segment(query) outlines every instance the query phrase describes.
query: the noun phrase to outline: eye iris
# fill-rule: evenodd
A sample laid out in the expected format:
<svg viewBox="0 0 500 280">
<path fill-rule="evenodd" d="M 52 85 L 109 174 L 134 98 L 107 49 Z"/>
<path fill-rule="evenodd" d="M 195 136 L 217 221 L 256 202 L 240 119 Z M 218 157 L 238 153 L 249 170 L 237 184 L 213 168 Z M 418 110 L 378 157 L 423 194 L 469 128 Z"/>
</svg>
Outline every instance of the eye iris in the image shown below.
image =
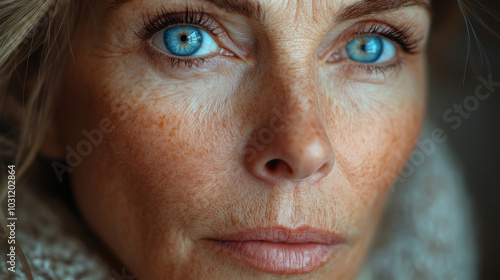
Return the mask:
<svg viewBox="0 0 500 280">
<path fill-rule="evenodd" d="M 372 63 L 377 61 L 381 57 L 384 48 L 383 43 L 381 38 L 377 36 L 365 36 L 354 39 L 346 45 L 346 50 L 349 58 L 355 61 L 366 63 Z"/>
<path fill-rule="evenodd" d="M 198 27 L 191 26 L 176 26 L 165 30 L 164 35 L 164 41 L 165 45 L 169 52 L 175 55 L 182 56 L 188 56 L 192 55 L 198 51 L 202 45 L 203 41 L 202 35 Z"/>
</svg>

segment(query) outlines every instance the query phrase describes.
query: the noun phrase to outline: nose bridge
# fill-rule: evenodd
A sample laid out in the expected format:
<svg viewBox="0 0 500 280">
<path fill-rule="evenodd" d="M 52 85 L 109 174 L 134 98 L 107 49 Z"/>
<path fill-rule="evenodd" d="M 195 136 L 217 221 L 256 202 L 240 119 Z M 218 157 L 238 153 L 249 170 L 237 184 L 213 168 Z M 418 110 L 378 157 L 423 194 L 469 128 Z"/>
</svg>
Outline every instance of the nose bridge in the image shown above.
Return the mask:
<svg viewBox="0 0 500 280">
<path fill-rule="evenodd" d="M 317 69 L 315 59 L 315 49 L 310 47 L 304 47 L 315 45 L 307 42 L 310 39 L 293 39 L 299 37 L 289 34 L 274 43 L 274 47 L 272 48 L 271 63 L 268 62 L 269 68 L 264 71 L 264 77 L 266 77 L 262 84 L 264 95 L 273 106 L 272 111 L 271 120 L 277 116 L 277 111 L 281 111 L 283 116 L 286 118 L 288 137 L 290 137 L 297 133 L 305 133 L 308 131 L 315 131 L 317 134 L 320 130 L 324 130 L 323 121 L 321 117 L 322 105 L 319 101 L 322 94 L 317 76 Z"/>
<path fill-rule="evenodd" d="M 279 102 L 281 106 L 289 107 L 297 112 L 302 111 L 312 111 L 317 110 L 319 93 L 318 81 L 313 53 L 302 48 L 297 44 L 292 44 L 279 49 L 282 51 L 274 56 L 272 66 L 265 75 L 269 81 L 264 82 L 264 86 L 268 85 L 272 85 L 274 94 L 271 98 L 276 98 L 275 104 Z"/>
<path fill-rule="evenodd" d="M 289 135 L 310 130 L 319 130 L 323 125 L 323 120 L 319 117 L 318 90 L 313 80 L 314 78 L 309 74 L 304 73 L 300 74 L 284 74 L 279 78 L 274 78 L 274 89 L 271 91 L 277 96 L 272 96 L 273 102 L 272 116 L 276 115 L 280 110 L 282 119 L 287 125 L 287 131 Z"/>
<path fill-rule="evenodd" d="M 272 62 L 267 62 L 268 67 L 262 74 L 261 86 L 258 93 L 261 104 L 266 104 L 263 115 L 265 126 L 257 125 L 249 142 L 250 148 L 246 160 L 248 169 L 255 175 L 265 181 L 273 182 L 277 180 L 315 178 L 314 180 L 319 180 L 330 172 L 333 166 L 334 160 L 333 150 L 319 110 L 318 97 L 321 93 L 318 86 L 313 58 L 302 55 L 293 56 L 289 53 L 274 57 Z M 293 47 L 287 51 L 293 53 Z"/>
<path fill-rule="evenodd" d="M 284 34 L 277 39 L 270 43 L 271 45 L 269 48 L 271 52 L 269 57 L 264 58 L 272 61 L 273 70 L 277 73 L 282 73 L 282 78 L 284 79 L 296 77 L 298 76 L 311 78 L 315 76 L 315 53 L 316 55 L 315 41 L 314 37 L 309 34 L 299 35 L 304 31 L 301 29 L 295 29 L 291 32 L 280 31 L 289 34 Z M 305 80 L 300 81 L 296 80 L 296 85 L 306 85 Z"/>
</svg>

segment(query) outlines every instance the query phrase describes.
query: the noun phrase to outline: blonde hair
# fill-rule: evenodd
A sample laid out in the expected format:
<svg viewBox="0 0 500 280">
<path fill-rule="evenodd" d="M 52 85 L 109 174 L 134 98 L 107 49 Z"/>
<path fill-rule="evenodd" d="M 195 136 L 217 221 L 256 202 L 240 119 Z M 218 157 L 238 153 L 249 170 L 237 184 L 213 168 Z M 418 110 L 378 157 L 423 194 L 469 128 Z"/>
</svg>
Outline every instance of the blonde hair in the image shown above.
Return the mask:
<svg viewBox="0 0 500 280">
<path fill-rule="evenodd" d="M 16 184 L 19 189 L 19 181 L 24 178 L 34 161 L 51 122 L 55 96 L 61 83 L 62 73 L 70 52 L 71 32 L 77 20 L 77 1 L 61 0 L 5 0 L 0 3 L 0 70 L 0 121 L 7 121 L 10 127 L 9 136 L 0 133 L 0 183 L 0 220 L 3 230 L 7 232 L 5 213 L 5 205 L 7 193 L 7 165 L 15 164 L 16 176 Z M 23 266 L 24 272 L 29 279 L 33 279 L 29 266 L 20 247 L 16 245 L 16 251 Z"/>
</svg>

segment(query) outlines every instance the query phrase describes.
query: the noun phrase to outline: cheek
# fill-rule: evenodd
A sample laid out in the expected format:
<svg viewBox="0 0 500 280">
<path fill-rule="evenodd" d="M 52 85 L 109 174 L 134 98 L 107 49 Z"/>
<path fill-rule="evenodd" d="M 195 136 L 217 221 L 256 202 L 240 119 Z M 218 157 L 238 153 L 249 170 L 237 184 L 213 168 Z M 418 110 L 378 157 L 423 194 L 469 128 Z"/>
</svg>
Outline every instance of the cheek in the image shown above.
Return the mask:
<svg viewBox="0 0 500 280">
<path fill-rule="evenodd" d="M 336 158 L 336 163 L 343 172 L 352 188 L 367 205 L 377 202 L 383 202 L 386 193 L 390 186 L 397 180 L 399 172 L 404 165 L 415 144 L 421 129 L 424 116 L 426 96 L 426 82 L 419 69 L 415 69 L 411 74 L 400 73 L 396 78 L 392 79 L 390 85 L 355 85 L 350 87 L 347 82 L 344 86 L 343 96 L 330 96 L 327 102 L 330 108 L 334 108 L 326 119 L 329 134 L 333 142 Z"/>
<path fill-rule="evenodd" d="M 227 181 L 238 176 L 222 176 L 238 159 L 238 150 L 242 148 L 234 139 L 241 139 L 243 132 L 241 119 L 232 113 L 237 104 L 232 104 L 232 110 L 212 110 L 208 102 L 193 99 L 194 91 L 202 87 L 197 86 L 189 87 L 165 86 L 156 92 L 154 87 L 141 87 L 133 81 L 110 82 L 105 79 L 92 79 L 90 75 L 77 72 L 69 81 L 71 89 L 77 89 L 67 101 L 77 105 L 64 113 L 68 122 L 64 125 L 72 131 L 66 140 L 74 147 L 81 139 L 80 128 L 96 128 L 103 119 L 109 120 L 113 127 L 112 131 L 104 135 L 103 140 L 72 174 L 74 191 L 82 212 L 91 225 L 111 247 L 125 259 L 133 259 L 143 254 L 142 248 L 147 248 L 152 252 L 176 239 L 175 231 L 180 228 L 186 228 L 207 216 L 207 209 L 217 208 L 214 202 L 232 201 L 228 194 L 219 190 L 220 186 L 228 186 L 230 182 L 220 182 L 219 177 Z M 141 240 L 140 246 L 124 246 L 134 240 Z M 211 213 L 221 213 L 220 208 Z"/>
<path fill-rule="evenodd" d="M 232 163 L 235 146 L 230 140 L 231 136 L 226 130 L 237 125 L 234 120 L 219 115 L 216 122 L 202 114 L 171 109 L 172 103 L 167 100 L 152 103 L 147 101 L 137 109 L 131 106 L 127 115 L 121 115 L 109 104 L 103 106 L 103 114 L 110 113 L 109 118 L 114 122 L 118 124 L 117 128 L 109 138 L 111 149 L 107 152 L 118 164 L 122 165 L 122 172 L 128 173 L 132 180 L 131 185 L 141 186 L 141 189 L 131 189 L 139 195 L 147 196 L 154 201 L 161 197 L 167 201 L 156 201 L 164 206 L 169 205 L 176 205 L 180 206 L 182 202 L 205 196 L 210 189 L 210 183 L 217 174 L 224 171 L 225 167 Z M 179 211 L 189 211 L 189 203 Z M 204 188 L 194 188 L 203 184 Z M 140 104 L 140 100 L 131 103 Z"/>
</svg>

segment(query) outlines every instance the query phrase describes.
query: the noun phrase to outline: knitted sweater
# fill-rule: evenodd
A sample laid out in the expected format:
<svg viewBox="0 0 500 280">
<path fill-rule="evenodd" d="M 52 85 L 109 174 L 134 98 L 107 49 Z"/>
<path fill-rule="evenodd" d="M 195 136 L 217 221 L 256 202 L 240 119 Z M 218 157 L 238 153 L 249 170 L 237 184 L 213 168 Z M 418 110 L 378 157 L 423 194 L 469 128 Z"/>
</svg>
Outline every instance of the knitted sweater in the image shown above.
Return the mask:
<svg viewBox="0 0 500 280">
<path fill-rule="evenodd" d="M 457 163 L 445 144 L 437 144 L 437 150 L 429 155 L 412 176 L 407 177 L 404 183 L 397 183 L 392 190 L 377 235 L 358 280 L 381 279 L 393 280 L 420 279 L 453 280 L 471 280 L 476 279 L 477 256 L 476 252 L 470 203 L 465 190 L 464 180 L 461 175 Z M 24 189 L 17 195 L 22 197 L 22 204 L 18 205 L 18 220 L 16 228 L 16 238 L 29 263 L 34 279 L 71 279 L 94 280 L 105 279 L 109 280 L 136 279 L 123 267 L 112 267 L 103 260 L 97 252 L 101 249 L 88 228 L 62 203 L 50 197 L 44 196 L 29 189 Z M 0 279 L 28 279 L 22 272 L 22 266 L 18 259 L 15 273 L 7 271 L 6 253 L 2 253 L 3 260 L 0 264 Z M 429 139 L 430 130 L 428 125 L 420 138 Z"/>
</svg>

